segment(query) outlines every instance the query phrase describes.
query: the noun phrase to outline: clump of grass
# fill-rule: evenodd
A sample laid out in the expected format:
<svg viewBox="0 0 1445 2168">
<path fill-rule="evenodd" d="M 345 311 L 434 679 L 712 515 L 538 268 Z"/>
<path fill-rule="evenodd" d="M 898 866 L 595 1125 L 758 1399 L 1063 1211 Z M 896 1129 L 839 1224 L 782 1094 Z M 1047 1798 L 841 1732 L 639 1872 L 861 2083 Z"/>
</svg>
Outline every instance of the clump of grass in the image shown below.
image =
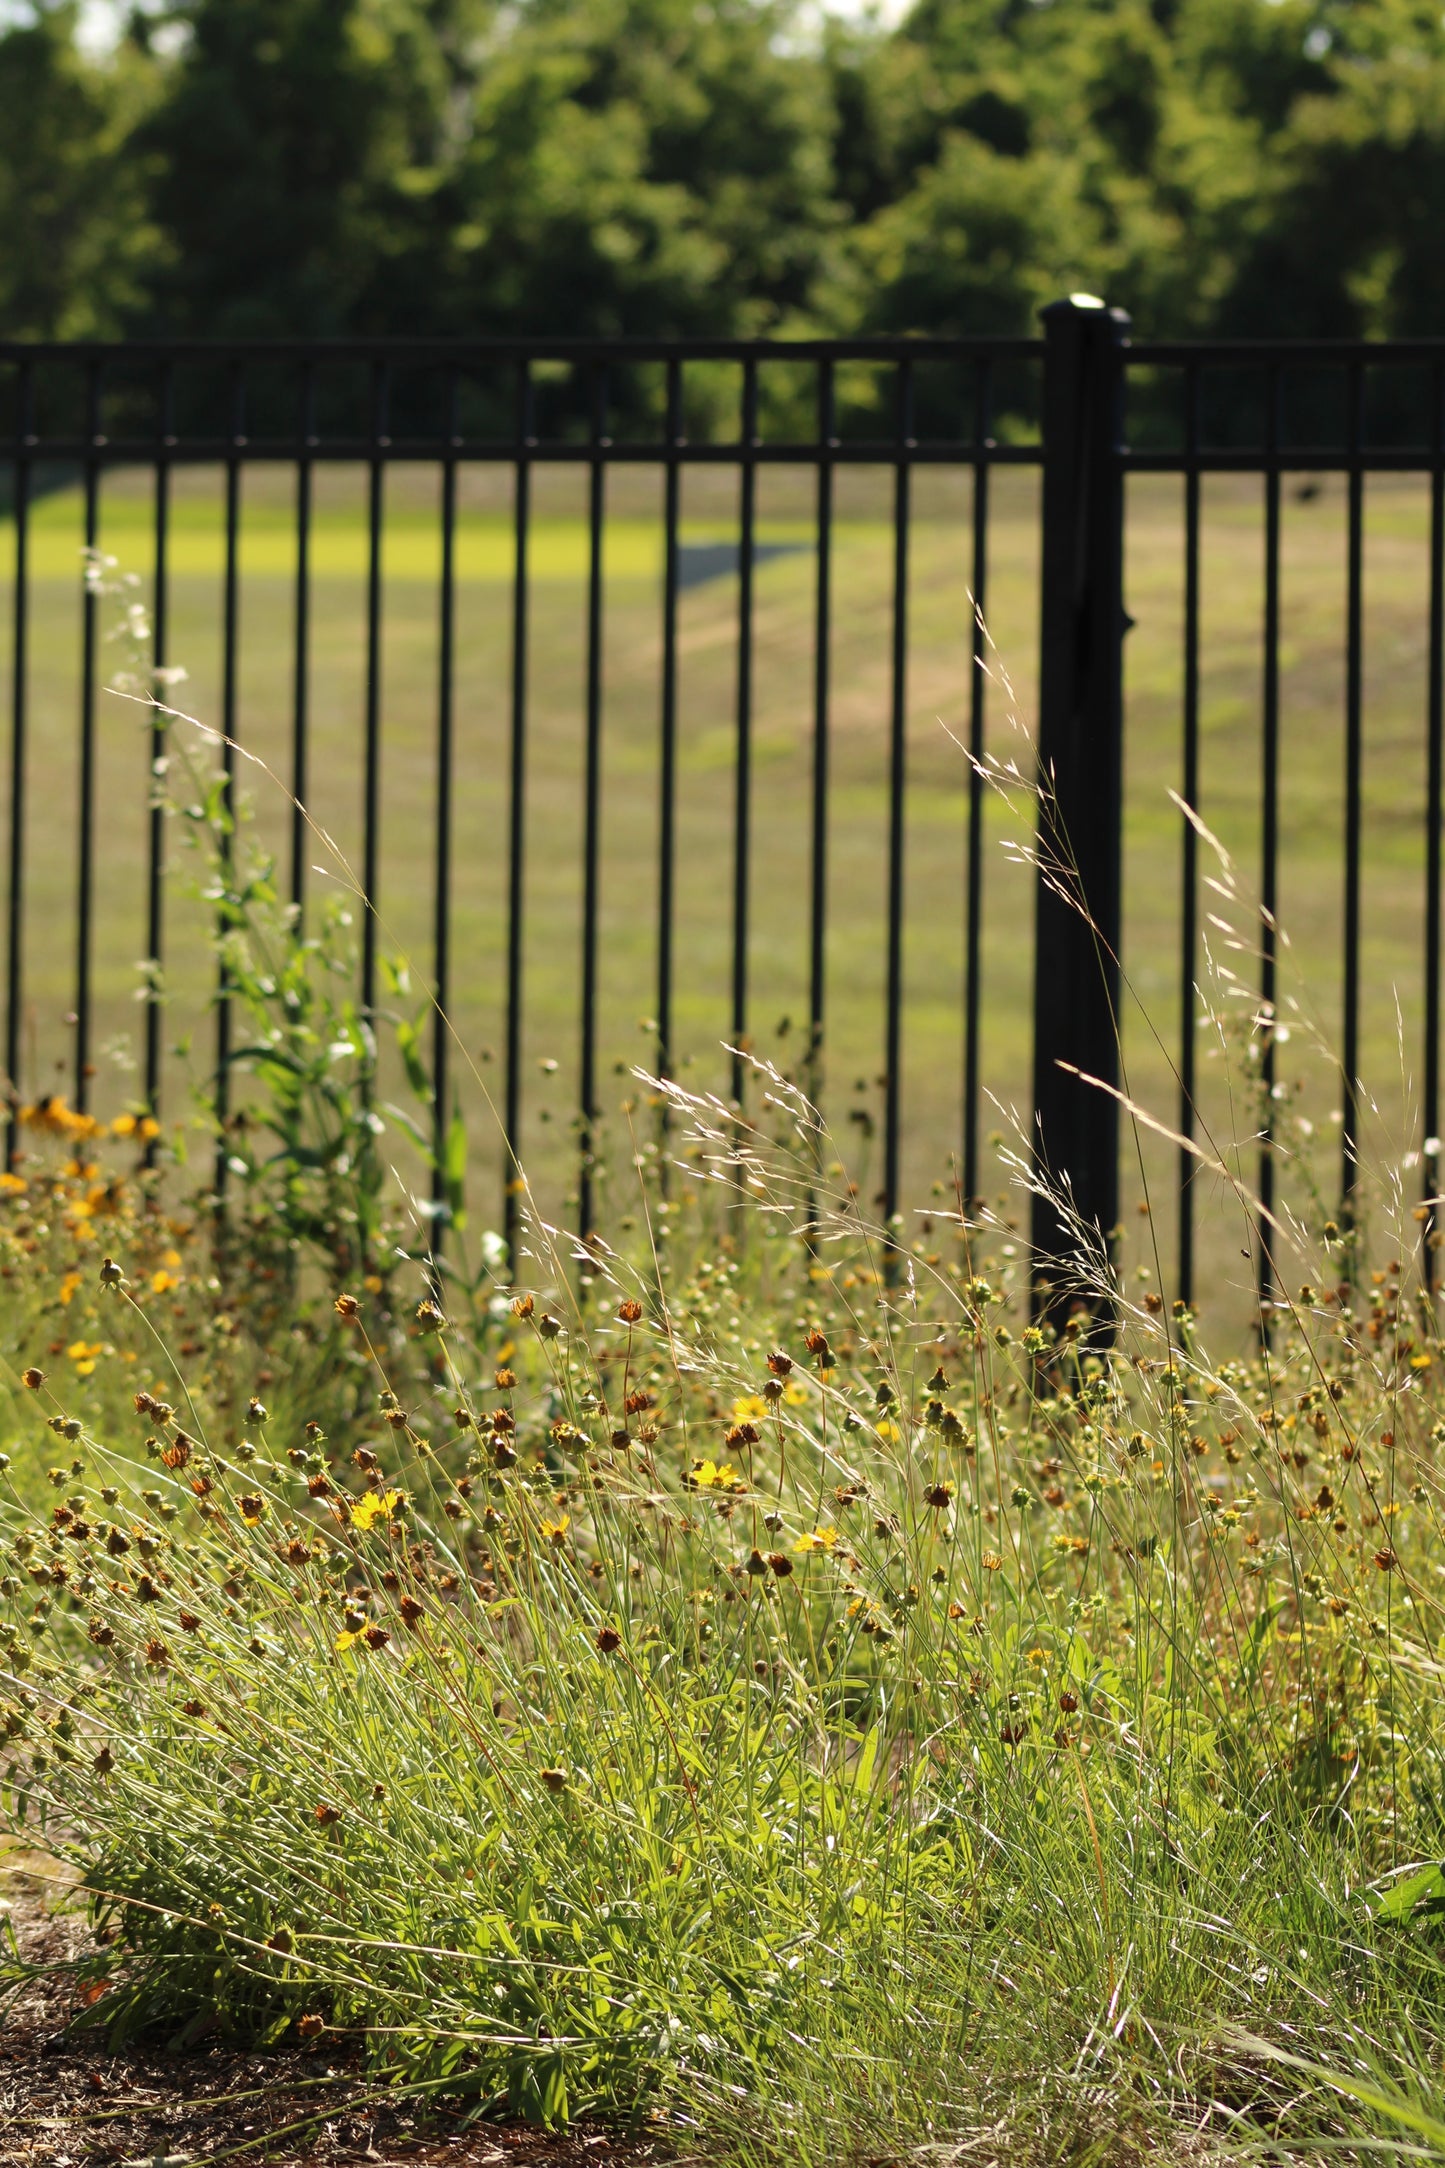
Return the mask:
<svg viewBox="0 0 1445 2168">
<path fill-rule="evenodd" d="M 537 1284 L 488 1327 L 448 1322 L 422 1281 L 409 1337 L 371 1337 L 368 1297 L 341 1292 L 335 1320 L 369 1379 L 362 1421 L 278 1420 L 261 1389 L 234 1415 L 142 1388 L 129 1427 L 77 1417 L 69 1378 L 27 1380 L 35 1433 L 60 1436 L 47 1486 L 15 1482 L 1 1516 L 6 1810 L 82 1867 L 105 1947 L 106 1990 L 87 2014 L 115 2035 L 217 2024 L 249 2040 L 357 2041 L 382 2076 L 557 2122 L 582 2113 L 660 2117 L 761 2157 L 821 2159 L 1005 2128 L 1016 2151 L 1145 2146 L 1183 2117 L 1297 2153 L 1361 2128 L 1371 2084 L 1425 2086 L 1441 1982 L 1437 1941 L 1442 1757 L 1437 1668 L 1442 1346 L 1402 1267 L 1280 1311 L 1271 1346 L 1211 1364 L 1187 1315 L 1124 1305 L 1117 1338 L 1028 1324 L 1006 1227 L 960 1221 L 934 1266 L 890 1252 L 859 1218 L 810 1113 L 780 1077 L 763 1078 L 792 1151 L 672 1088 L 676 1204 L 699 1215 L 709 1186 L 734 1206 L 690 1260 L 638 1274 L 602 1248 L 577 1296 L 533 1229 Z M 155 1343 L 137 1288 L 95 1278 L 116 1349 Z"/>
</svg>

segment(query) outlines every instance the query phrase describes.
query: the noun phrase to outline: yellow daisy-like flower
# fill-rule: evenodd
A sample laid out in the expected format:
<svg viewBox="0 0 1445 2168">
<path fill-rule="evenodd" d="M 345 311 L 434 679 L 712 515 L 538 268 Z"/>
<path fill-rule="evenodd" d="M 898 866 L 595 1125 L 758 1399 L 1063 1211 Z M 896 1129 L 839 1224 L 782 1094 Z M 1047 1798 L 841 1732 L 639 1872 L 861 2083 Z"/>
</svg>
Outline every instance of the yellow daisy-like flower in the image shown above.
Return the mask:
<svg viewBox="0 0 1445 2168">
<path fill-rule="evenodd" d="M 68 1306 L 74 1295 L 83 1283 L 83 1275 L 77 1271 L 69 1271 L 62 1276 L 59 1288 L 59 1300 L 63 1306 Z"/>
<path fill-rule="evenodd" d="M 353 1503 L 350 1509 L 350 1517 L 353 1525 L 367 1531 L 383 1518 L 389 1519 L 392 1512 L 403 1496 L 399 1488 L 387 1491 L 370 1493 Z"/>
<path fill-rule="evenodd" d="M 347 1629 L 338 1634 L 333 1645 L 334 1651 L 338 1653 L 344 1653 L 352 1647 L 361 1637 L 361 1631 Z"/>
<path fill-rule="evenodd" d="M 746 1491 L 746 1483 L 731 1463 L 717 1464 L 709 1458 L 694 1464 L 685 1479 L 686 1488 L 703 1490 L 716 1489 L 732 1495 L 739 1495 Z"/>
<path fill-rule="evenodd" d="M 25 1194 L 29 1186 L 23 1178 L 8 1171 L 0 1172 L 0 1194 L 15 1196 Z"/>
<path fill-rule="evenodd" d="M 875 1426 L 877 1435 L 887 1443 L 896 1443 L 900 1440 L 902 1433 L 898 1424 L 890 1418 L 885 1417 Z"/>
<path fill-rule="evenodd" d="M 171 1291 L 179 1285 L 178 1275 L 163 1269 L 158 1269 L 151 1275 L 150 1286 L 152 1293 L 161 1294 Z"/>
<path fill-rule="evenodd" d="M 732 1408 L 732 1419 L 734 1423 L 755 1422 L 765 1419 L 769 1413 L 769 1405 L 761 1395 L 742 1395 L 734 1400 Z"/>
<path fill-rule="evenodd" d="M 74 1364 L 78 1376 L 84 1377 L 94 1373 L 98 1359 L 105 1351 L 102 1343 L 89 1343 L 78 1340 L 67 1348 L 67 1356 Z"/>
<path fill-rule="evenodd" d="M 791 1406 L 806 1405 L 809 1396 L 806 1386 L 795 1378 L 785 1385 L 783 1396 L 784 1402 Z"/>
<path fill-rule="evenodd" d="M 832 1551 L 838 1539 L 838 1532 L 835 1526 L 825 1525 L 801 1536 L 793 1547 L 795 1554 L 806 1555 L 821 1552 L 826 1553 Z"/>
<path fill-rule="evenodd" d="M 570 1526 L 570 1516 L 563 1512 L 555 1522 L 543 1518 L 541 1525 L 541 1532 L 545 1540 L 558 1547 L 565 1543 L 567 1532 Z"/>
</svg>

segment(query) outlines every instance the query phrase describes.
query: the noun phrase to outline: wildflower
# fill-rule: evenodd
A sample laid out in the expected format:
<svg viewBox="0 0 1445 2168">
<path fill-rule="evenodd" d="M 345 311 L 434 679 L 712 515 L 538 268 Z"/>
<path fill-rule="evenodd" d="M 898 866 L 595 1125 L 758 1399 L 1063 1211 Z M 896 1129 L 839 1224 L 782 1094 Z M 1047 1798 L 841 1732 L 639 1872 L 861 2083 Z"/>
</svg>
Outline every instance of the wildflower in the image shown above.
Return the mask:
<svg viewBox="0 0 1445 2168">
<path fill-rule="evenodd" d="M 68 1306 L 83 1283 L 83 1275 L 77 1271 L 71 1270 L 63 1275 L 59 1285 L 58 1294 L 62 1306 Z"/>
<path fill-rule="evenodd" d="M 93 1765 L 96 1772 L 103 1776 L 109 1773 L 114 1767 L 114 1757 L 108 1745 L 103 1745 L 95 1756 Z"/>
<path fill-rule="evenodd" d="M 369 1530 L 381 1519 L 390 1517 L 403 1495 L 400 1489 L 393 1489 L 383 1493 L 371 1492 L 350 1506 L 350 1518 L 353 1525 L 363 1530 Z"/>
<path fill-rule="evenodd" d="M 820 1328 L 814 1327 L 805 1335 L 805 1346 L 809 1354 L 814 1356 L 821 1370 L 832 1366 L 832 1355 L 827 1338 Z"/>
<path fill-rule="evenodd" d="M 547 1790 L 555 1796 L 560 1794 L 566 1790 L 568 1781 L 565 1770 L 558 1768 L 545 1768 L 539 1771 L 540 1778 Z"/>
<path fill-rule="evenodd" d="M 795 1553 L 808 1555 L 819 1552 L 831 1552 L 836 1544 L 838 1533 L 835 1526 L 825 1525 L 801 1536 L 793 1547 Z"/>
<path fill-rule="evenodd" d="M 768 1370 L 775 1379 L 787 1379 L 793 1368 L 792 1358 L 782 1351 L 774 1351 L 766 1357 Z"/>
<path fill-rule="evenodd" d="M 511 1314 L 518 1319 L 527 1319 L 533 1315 L 535 1304 L 531 1293 L 514 1298 L 510 1306 Z"/>
<path fill-rule="evenodd" d="M 1396 1553 L 1388 1546 L 1383 1546 L 1374 1553 L 1374 1563 L 1381 1572 L 1389 1572 L 1397 1565 Z"/>
<path fill-rule="evenodd" d="M 103 1288 L 112 1291 L 120 1291 L 128 1285 L 121 1267 L 108 1255 L 103 1258 L 99 1276 Z"/>
<path fill-rule="evenodd" d="M 684 1488 L 701 1490 L 716 1489 L 730 1495 L 743 1495 L 748 1486 L 730 1462 L 717 1464 L 709 1458 L 695 1463 L 683 1480 Z"/>
<path fill-rule="evenodd" d="M 362 1628 L 348 1626 L 338 1634 L 333 1644 L 333 1650 L 337 1653 L 346 1653 L 361 1637 Z"/>
<path fill-rule="evenodd" d="M 26 1369 L 22 1375 L 22 1384 L 31 1391 L 38 1391 L 43 1385 L 45 1381 L 45 1373 L 33 1366 Z"/>
<path fill-rule="evenodd" d="M 925 1502 L 936 1510 L 945 1510 L 953 1499 L 953 1485 L 946 1483 L 940 1483 L 927 1488 L 924 1493 Z"/>
<path fill-rule="evenodd" d="M 757 1394 L 739 1396 L 733 1401 L 732 1416 L 734 1424 L 750 1424 L 765 1419 L 769 1411 L 767 1401 Z"/>
<path fill-rule="evenodd" d="M 805 1384 L 797 1380 L 793 1380 L 785 1386 L 783 1397 L 786 1405 L 793 1406 L 806 1405 L 808 1398 L 808 1392 Z"/>
<path fill-rule="evenodd" d="M 104 1351 L 103 1344 L 78 1341 L 71 1344 L 66 1351 L 68 1359 L 75 1365 L 78 1376 L 84 1377 L 92 1374 L 96 1368 L 98 1359 Z"/>
<path fill-rule="evenodd" d="M 517 1385 L 518 1381 L 515 1373 L 508 1365 L 502 1364 L 496 1369 L 495 1376 L 496 1388 L 500 1391 L 512 1391 Z"/>
<path fill-rule="evenodd" d="M 150 1290 L 156 1294 L 163 1294 L 173 1290 L 181 1283 L 178 1276 L 163 1269 L 157 1269 L 150 1277 Z"/>
<path fill-rule="evenodd" d="M 538 1321 L 538 1332 L 544 1340 L 552 1340 L 559 1336 L 562 1330 L 561 1322 L 545 1312 Z"/>
<path fill-rule="evenodd" d="M 314 1807 L 314 1819 L 319 1827 L 331 1827 L 342 1819 L 340 1810 L 323 1802 Z"/>
<path fill-rule="evenodd" d="M 12 1196 L 18 1196 L 26 1193 L 28 1186 L 24 1178 L 8 1171 L 0 1173 L 0 1193 Z"/>
<path fill-rule="evenodd" d="M 163 1465 L 172 1472 L 176 1472 L 186 1467 L 190 1459 L 192 1447 L 192 1442 L 184 1432 L 180 1432 L 174 1439 L 161 1449 L 160 1458 Z"/>
<path fill-rule="evenodd" d="M 249 1527 L 256 1527 L 264 1515 L 266 1508 L 265 1499 L 260 1493 L 241 1494 L 237 1500 L 243 1523 Z"/>
<path fill-rule="evenodd" d="M 386 1628 L 374 1623 L 364 1628 L 361 1637 L 368 1648 L 374 1652 L 378 1652 L 390 1642 L 390 1635 Z"/>
<path fill-rule="evenodd" d="M 178 1622 L 182 1630 L 187 1633 L 193 1633 L 199 1630 L 201 1623 L 201 1619 L 197 1614 L 183 1609 L 178 1614 Z"/>
<path fill-rule="evenodd" d="M 643 1315 L 642 1304 L 633 1298 L 628 1298 L 618 1305 L 617 1316 L 620 1321 L 629 1325 L 633 1325 L 640 1321 Z"/>
<path fill-rule="evenodd" d="M 1003 1563 L 1002 1556 L 992 1549 L 988 1549 L 983 1552 L 981 1562 L 985 1570 L 991 1572 L 996 1572 L 1001 1569 Z"/>
<path fill-rule="evenodd" d="M 258 1398 L 252 1397 L 248 1403 L 247 1412 L 247 1417 L 250 1422 L 258 1424 L 265 1424 L 269 1419 L 269 1412 Z"/>
<path fill-rule="evenodd" d="M 555 1522 L 544 1518 L 541 1523 L 541 1533 L 544 1539 L 556 1547 L 562 1547 L 565 1543 L 568 1530 L 570 1526 L 570 1516 L 563 1512 Z"/>
<path fill-rule="evenodd" d="M 1070 1690 L 1064 1690 L 1059 1696 L 1059 1709 L 1066 1714 L 1074 1713 L 1078 1709 L 1079 1703 L 1077 1694 Z"/>
<path fill-rule="evenodd" d="M 337 1315 L 347 1320 L 355 1319 L 359 1315 L 361 1306 L 357 1298 L 349 1294 L 342 1294 L 335 1299 L 333 1307 Z"/>
<path fill-rule="evenodd" d="M 297 2033 L 302 2040 L 310 2040 L 317 2037 L 325 2028 L 325 2019 L 318 2014 L 308 2013 L 297 2020 Z"/>
<path fill-rule="evenodd" d="M 782 1579 L 789 1577 L 794 1571 L 792 1559 L 785 1554 L 774 1552 L 768 1555 L 768 1564 L 775 1577 Z"/>
<path fill-rule="evenodd" d="M 161 1639 L 150 1639 L 145 1646 L 145 1657 L 147 1664 L 155 1668 L 165 1668 L 170 1662 L 170 1653 L 166 1644 Z"/>
<path fill-rule="evenodd" d="M 207 1713 L 207 1706 L 198 1699 L 191 1699 L 182 1704 L 182 1713 L 196 1719 L 205 1717 Z"/>
<path fill-rule="evenodd" d="M 445 1316 L 437 1304 L 430 1300 L 426 1300 L 417 1306 L 415 1314 L 417 1323 L 424 1332 L 439 1331 L 446 1325 Z"/>
<path fill-rule="evenodd" d="M 114 1629 L 98 1617 L 92 1617 L 88 1624 L 88 1637 L 95 1646 L 106 1647 L 113 1645 L 115 1638 Z"/>
<path fill-rule="evenodd" d="M 605 1626 L 598 1631 L 595 1647 L 604 1655 L 613 1653 L 621 1644 L 621 1634 L 615 1627 Z"/>
<path fill-rule="evenodd" d="M 752 1548 L 745 1563 L 745 1571 L 749 1576 L 757 1577 L 767 1573 L 767 1562 L 763 1555 L 757 1548 Z"/>
</svg>

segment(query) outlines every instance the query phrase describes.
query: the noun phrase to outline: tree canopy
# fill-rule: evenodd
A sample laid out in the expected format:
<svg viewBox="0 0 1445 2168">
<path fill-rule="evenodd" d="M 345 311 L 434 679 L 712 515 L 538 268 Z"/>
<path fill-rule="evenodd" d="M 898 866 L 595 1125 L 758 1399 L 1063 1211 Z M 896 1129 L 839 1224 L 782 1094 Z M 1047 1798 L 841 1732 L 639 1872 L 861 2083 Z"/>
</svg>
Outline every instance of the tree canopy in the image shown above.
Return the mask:
<svg viewBox="0 0 1445 2168">
<path fill-rule="evenodd" d="M 137 331 L 256 336 L 347 333 L 1028 330 L 1042 300 L 1083 286 L 1131 309 L 1142 332 L 1427 333 L 1445 330 L 1445 285 L 1433 274 L 1445 217 L 1445 22 L 1424 0 L 919 0 L 898 26 L 808 14 L 798 0 L 139 0 L 111 50 L 82 46 L 76 0 L 31 0 L 0 31 L 0 323 L 9 337 Z"/>
</svg>

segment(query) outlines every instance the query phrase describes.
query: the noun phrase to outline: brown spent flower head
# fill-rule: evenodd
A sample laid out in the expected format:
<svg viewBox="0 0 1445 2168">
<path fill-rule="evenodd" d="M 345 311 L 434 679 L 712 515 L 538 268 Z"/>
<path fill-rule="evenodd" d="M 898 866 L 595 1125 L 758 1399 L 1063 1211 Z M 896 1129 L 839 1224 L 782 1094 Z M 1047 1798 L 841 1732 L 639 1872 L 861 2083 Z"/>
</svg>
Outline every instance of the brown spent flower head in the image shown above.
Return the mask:
<svg viewBox="0 0 1445 2168">
<path fill-rule="evenodd" d="M 621 1634 L 615 1627 L 603 1626 L 596 1635 L 596 1647 L 603 1655 L 614 1653 L 621 1644 Z"/>
<path fill-rule="evenodd" d="M 538 1332 L 544 1340 L 551 1340 L 556 1338 L 560 1335 L 562 1328 L 560 1321 L 545 1312 L 538 1321 Z"/>
<path fill-rule="evenodd" d="M 325 2020 L 320 2014 L 309 2013 L 302 2016 L 297 2022 L 297 2034 L 304 2041 L 309 2041 L 318 2037 L 325 2029 Z"/>
<path fill-rule="evenodd" d="M 936 1510 L 945 1510 L 951 1502 L 953 1495 L 953 1487 L 947 1483 L 941 1483 L 928 1487 L 924 1493 L 925 1502 Z"/>
<path fill-rule="evenodd" d="M 768 1569 L 768 1562 L 760 1551 L 754 1547 L 750 1552 L 745 1563 L 745 1569 L 748 1575 L 753 1577 L 760 1576 L 766 1573 Z"/>
<path fill-rule="evenodd" d="M 439 1331 L 445 1327 L 447 1321 L 439 1306 L 428 1298 L 418 1305 L 415 1314 L 417 1323 L 424 1332 Z"/>
<path fill-rule="evenodd" d="M 258 1424 L 265 1424 L 269 1419 L 269 1411 L 258 1397 L 253 1397 L 248 1401 L 247 1417 L 250 1422 Z"/>
<path fill-rule="evenodd" d="M 617 1316 L 620 1321 L 629 1325 L 637 1324 L 643 1317 L 643 1305 L 634 1298 L 626 1298 L 618 1305 Z"/>
<path fill-rule="evenodd" d="M 106 1775 L 114 1768 L 114 1757 L 108 1745 L 103 1745 L 95 1756 L 93 1765 L 96 1772 L 102 1776 Z"/>
<path fill-rule="evenodd" d="M 406 1594 L 400 1600 L 398 1608 L 403 1621 L 407 1627 L 414 1628 L 424 1616 L 424 1606 L 415 1598 Z"/>
<path fill-rule="evenodd" d="M 496 1368 L 495 1377 L 496 1388 L 501 1391 L 509 1391 L 515 1388 L 518 1382 L 515 1372 L 508 1366 L 504 1364 Z"/>
<path fill-rule="evenodd" d="M 1388 1572 L 1394 1569 L 1397 1563 L 1397 1559 L 1393 1549 L 1386 1545 L 1377 1550 L 1374 1555 L 1374 1563 L 1381 1572 Z"/>
<path fill-rule="evenodd" d="M 37 1391 L 45 1384 L 45 1373 L 36 1367 L 30 1366 L 22 1374 L 22 1383 L 28 1390 Z"/>
<path fill-rule="evenodd" d="M 324 1828 L 332 1826 L 341 1820 L 341 1810 L 322 1801 L 313 1809 L 313 1817 L 317 1825 Z"/>
<path fill-rule="evenodd" d="M 192 1442 L 185 1433 L 179 1432 L 171 1443 L 161 1449 L 160 1458 L 163 1465 L 172 1472 L 185 1468 L 191 1458 Z"/>
<path fill-rule="evenodd" d="M 511 1313 L 516 1319 L 527 1319 L 532 1317 L 535 1308 L 534 1297 L 529 1293 L 513 1299 L 510 1306 Z"/>
<path fill-rule="evenodd" d="M 148 1640 L 145 1647 L 145 1657 L 147 1664 L 155 1668 L 164 1668 L 170 1663 L 170 1652 L 165 1642 L 157 1638 Z"/>
<path fill-rule="evenodd" d="M 819 1327 L 810 1328 L 805 1338 L 805 1346 L 809 1354 L 815 1357 L 821 1369 L 831 1367 L 832 1356 L 827 1337 Z"/>
<path fill-rule="evenodd" d="M 768 1370 L 775 1379 L 785 1379 L 793 1369 L 793 1359 L 783 1351 L 776 1350 L 768 1354 L 766 1360 Z"/>
<path fill-rule="evenodd" d="M 780 1579 L 786 1578 L 794 1572 L 794 1561 L 784 1553 L 769 1553 L 767 1563 L 774 1575 Z"/>
<path fill-rule="evenodd" d="M 193 1633 L 199 1630 L 202 1622 L 198 1615 L 188 1610 L 181 1610 L 178 1614 L 178 1622 L 184 1632 Z"/>
<path fill-rule="evenodd" d="M 361 1308 L 359 1300 L 353 1295 L 343 1293 L 336 1298 L 333 1305 L 336 1314 L 346 1320 L 353 1320 L 359 1316 Z"/>
<path fill-rule="evenodd" d="M 198 1699 L 191 1699 L 182 1704 L 182 1713 L 194 1719 L 204 1718 L 208 1714 L 206 1705 Z"/>
<path fill-rule="evenodd" d="M 391 1637 L 387 1629 L 380 1625 L 373 1623 L 363 1630 L 362 1638 L 366 1646 L 374 1652 L 379 1651 L 389 1643 Z"/>
<path fill-rule="evenodd" d="M 539 1773 L 541 1780 L 548 1791 L 555 1796 L 560 1794 L 566 1790 L 568 1781 L 566 1770 L 558 1768 L 543 1768 Z"/>
<path fill-rule="evenodd" d="M 1074 1713 L 1078 1709 L 1079 1703 L 1077 1694 L 1070 1690 L 1064 1690 L 1059 1697 L 1059 1708 L 1066 1714 Z"/>
</svg>

